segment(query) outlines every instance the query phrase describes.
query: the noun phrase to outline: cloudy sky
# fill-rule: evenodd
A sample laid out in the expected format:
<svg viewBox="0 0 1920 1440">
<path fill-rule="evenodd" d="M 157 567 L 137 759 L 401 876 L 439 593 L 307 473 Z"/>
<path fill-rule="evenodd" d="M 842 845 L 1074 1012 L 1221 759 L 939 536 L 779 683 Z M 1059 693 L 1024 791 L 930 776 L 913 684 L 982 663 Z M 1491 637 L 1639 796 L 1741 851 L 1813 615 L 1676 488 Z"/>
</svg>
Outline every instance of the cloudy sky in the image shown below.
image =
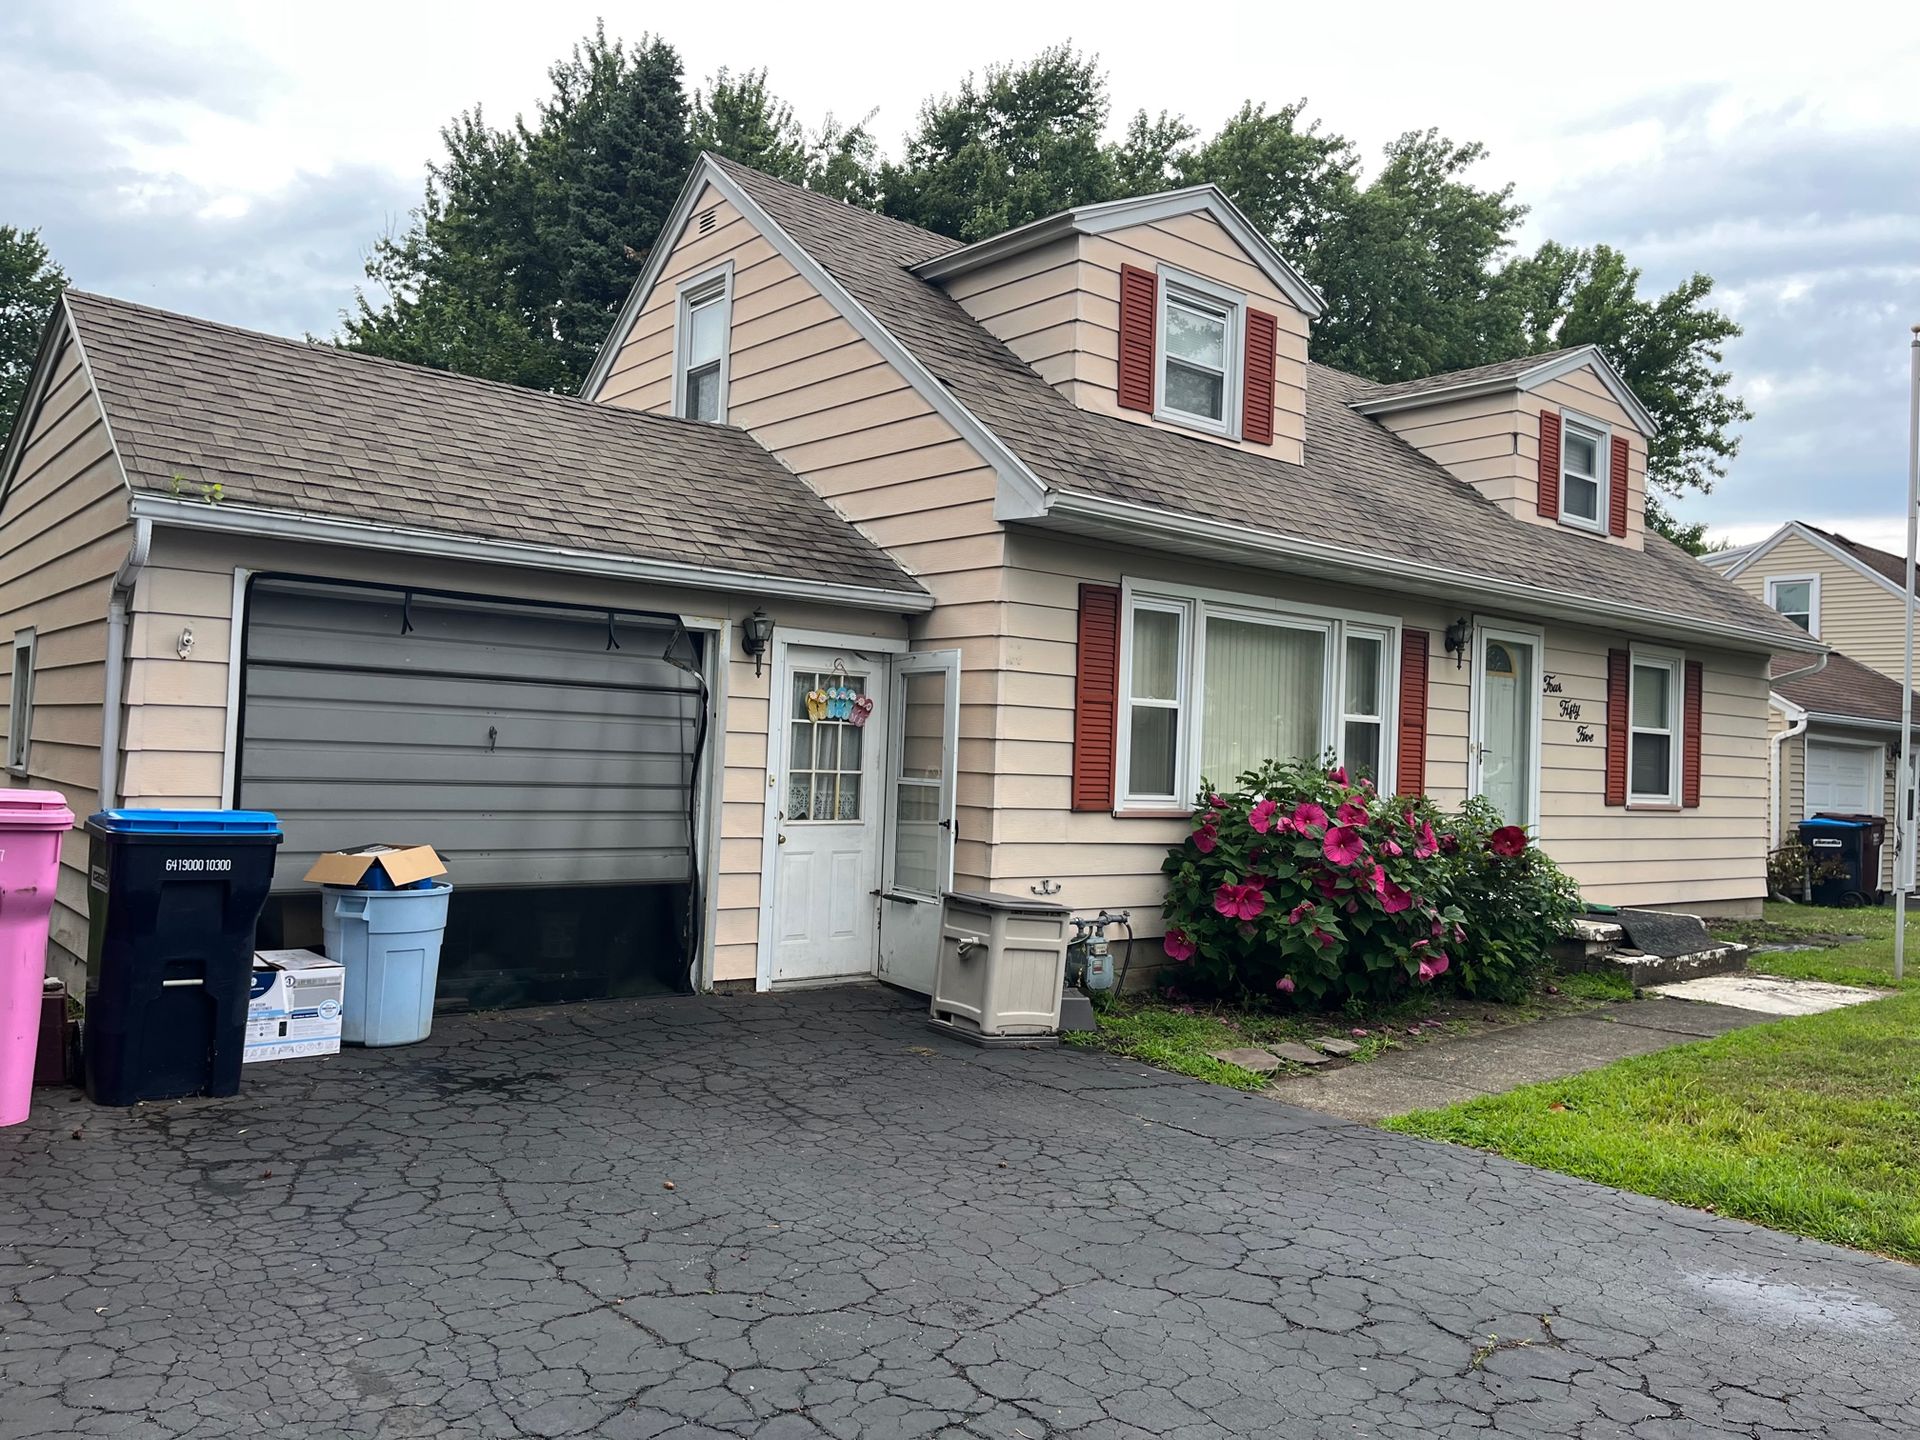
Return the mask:
<svg viewBox="0 0 1920 1440">
<path fill-rule="evenodd" d="M 1920 316 L 1920 20 L 1910 5 L 1824 3 L 1813 26 L 1805 6 L 1612 3 L 1603 13 L 1528 4 L 1214 7 L 1226 44 L 1178 43 L 1125 7 L 1089 14 L 997 0 L 928 10 L 938 28 L 899 5 L 640 7 L 569 3 L 257 5 L 14 0 L 0 8 L 0 222 L 39 228 L 77 286 L 279 333 L 332 333 L 375 237 L 406 219 L 444 121 L 475 102 L 503 122 L 544 92 L 544 69 L 603 14 L 614 35 L 658 27 L 683 55 L 691 84 L 720 67 L 761 67 L 807 121 L 877 109 L 876 133 L 895 150 L 921 99 L 974 69 L 1066 38 L 1099 54 L 1111 73 L 1117 115 L 1168 108 L 1211 130 L 1246 97 L 1280 103 L 1304 95 L 1322 121 L 1372 152 L 1398 131 L 1427 126 L 1490 145 L 1483 180 L 1512 180 L 1533 210 L 1523 242 L 1614 243 L 1662 289 L 1697 268 L 1717 278 L 1720 300 L 1747 329 L 1727 358 L 1756 415 L 1728 481 L 1682 512 L 1741 542 L 1797 516 L 1899 549 L 1905 461 L 1907 330 Z"/>
</svg>

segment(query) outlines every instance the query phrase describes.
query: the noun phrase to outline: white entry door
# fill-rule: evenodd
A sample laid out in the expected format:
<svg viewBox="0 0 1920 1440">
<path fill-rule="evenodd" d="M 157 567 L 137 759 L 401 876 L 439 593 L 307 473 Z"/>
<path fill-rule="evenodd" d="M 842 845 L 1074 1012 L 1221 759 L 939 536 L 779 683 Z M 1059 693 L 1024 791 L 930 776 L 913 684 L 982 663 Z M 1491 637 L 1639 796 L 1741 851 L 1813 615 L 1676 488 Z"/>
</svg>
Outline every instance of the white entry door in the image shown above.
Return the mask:
<svg viewBox="0 0 1920 1440">
<path fill-rule="evenodd" d="M 887 659 L 788 646 L 772 701 L 783 715 L 774 792 L 777 804 L 773 875 L 774 907 L 771 979 L 776 985 L 873 974 L 884 796 L 882 780 L 889 720 Z"/>
<path fill-rule="evenodd" d="M 1476 693 L 1472 753 L 1476 792 L 1489 800 L 1508 824 L 1531 826 L 1537 823 L 1541 678 L 1540 643 L 1537 635 L 1482 625 L 1477 628 L 1474 683 Z"/>
<path fill-rule="evenodd" d="M 944 896 L 951 887 L 954 848 L 955 784 L 958 721 L 959 651 L 938 651 L 896 656 L 892 668 L 893 710 L 889 759 L 877 974 L 885 981 L 926 994 L 932 993 L 940 939 Z"/>
</svg>

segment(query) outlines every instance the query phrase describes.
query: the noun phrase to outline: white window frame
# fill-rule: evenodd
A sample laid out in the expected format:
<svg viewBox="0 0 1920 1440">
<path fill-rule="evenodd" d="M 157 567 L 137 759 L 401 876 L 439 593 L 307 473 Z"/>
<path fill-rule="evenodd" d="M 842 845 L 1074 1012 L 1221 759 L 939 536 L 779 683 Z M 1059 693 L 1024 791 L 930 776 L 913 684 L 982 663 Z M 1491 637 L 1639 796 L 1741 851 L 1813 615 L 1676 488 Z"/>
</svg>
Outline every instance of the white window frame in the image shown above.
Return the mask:
<svg viewBox="0 0 1920 1440">
<path fill-rule="evenodd" d="M 1626 762 L 1629 806 L 1656 808 L 1678 808 L 1680 804 L 1685 733 L 1685 658 L 1680 652 L 1634 647 L 1629 653 L 1629 680 L 1626 722 L 1628 740 Z M 1670 737 L 1668 787 L 1665 792 L 1642 792 L 1634 790 L 1634 738 L 1641 733 L 1666 734 Z M 1668 670 L 1669 728 L 1641 727 L 1635 722 L 1638 673 L 1641 668 L 1659 668 Z"/>
<path fill-rule="evenodd" d="M 1241 431 L 1246 294 L 1170 266 L 1159 266 L 1156 308 L 1155 420 L 1228 438 L 1239 438 Z M 1216 306 L 1226 309 L 1222 417 L 1218 420 L 1172 408 L 1166 401 L 1166 377 L 1169 359 L 1166 341 L 1167 306 L 1181 293 L 1204 306 Z"/>
<path fill-rule="evenodd" d="M 734 267 L 731 258 L 720 265 L 682 282 L 677 289 L 676 306 L 673 415 L 690 419 L 688 404 L 688 377 L 692 311 L 697 307 L 716 302 L 721 308 L 722 345 L 720 354 L 714 423 L 726 424 L 728 412 Z"/>
<path fill-rule="evenodd" d="M 35 629 L 30 627 L 14 632 L 9 691 L 9 724 L 6 754 L 6 770 L 13 775 L 22 776 L 28 773 L 31 749 L 31 730 L 37 637 Z"/>
<path fill-rule="evenodd" d="M 1768 576 L 1765 581 L 1765 593 L 1768 606 L 1784 616 L 1790 613 L 1782 609 L 1778 602 L 1777 588 L 1784 585 L 1805 584 L 1809 587 L 1808 633 L 1818 639 L 1820 632 L 1820 576 L 1816 573 L 1803 574 L 1788 574 Z"/>
<path fill-rule="evenodd" d="M 1116 815 L 1189 813 L 1199 788 L 1205 677 L 1205 626 L 1209 617 L 1319 631 L 1327 638 L 1320 719 L 1322 750 L 1330 749 L 1345 764 L 1345 721 L 1346 639 L 1349 632 L 1380 640 L 1381 748 L 1377 784 L 1396 774 L 1399 663 L 1402 623 L 1398 617 L 1158 581 L 1137 581 L 1123 576 L 1114 788 Z M 1131 792 L 1132 696 L 1133 617 L 1139 608 L 1176 612 L 1181 618 L 1175 790 L 1171 795 Z M 1232 784 L 1234 776 L 1213 776 L 1214 784 Z"/>
<path fill-rule="evenodd" d="M 1602 534 L 1609 532 L 1611 489 L 1612 427 L 1605 422 L 1563 408 L 1560 412 L 1560 485 L 1559 520 L 1562 525 Z M 1591 519 L 1568 510 L 1568 484 L 1567 443 L 1570 432 L 1580 432 L 1593 441 L 1595 448 L 1596 474 L 1576 477 L 1594 482 L 1596 498 L 1595 516 Z"/>
</svg>

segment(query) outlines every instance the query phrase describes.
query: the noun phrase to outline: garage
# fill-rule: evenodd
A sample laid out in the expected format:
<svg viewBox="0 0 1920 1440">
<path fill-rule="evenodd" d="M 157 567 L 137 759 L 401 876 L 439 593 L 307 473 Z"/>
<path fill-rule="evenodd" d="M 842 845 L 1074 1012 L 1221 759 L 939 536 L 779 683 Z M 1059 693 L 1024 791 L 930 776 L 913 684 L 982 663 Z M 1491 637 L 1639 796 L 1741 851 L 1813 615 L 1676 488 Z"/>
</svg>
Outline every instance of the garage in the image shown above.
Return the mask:
<svg viewBox="0 0 1920 1440">
<path fill-rule="evenodd" d="M 587 609 L 438 591 L 256 575 L 248 582 L 235 753 L 235 804 L 279 814 L 287 836 L 263 926 L 263 944 L 308 945 L 319 940 L 318 896 L 302 877 L 317 853 L 383 841 L 432 844 L 444 858 L 456 887 L 439 977 L 442 1008 L 484 1008 L 645 994 L 688 988 L 701 911 L 696 794 L 707 716 L 702 643 L 669 615 Z"/>
<path fill-rule="evenodd" d="M 1880 814 L 1882 806 L 1883 766 L 1881 746 L 1850 744 L 1808 739 L 1806 750 L 1805 813 L 1809 816 L 1820 814 Z"/>
</svg>

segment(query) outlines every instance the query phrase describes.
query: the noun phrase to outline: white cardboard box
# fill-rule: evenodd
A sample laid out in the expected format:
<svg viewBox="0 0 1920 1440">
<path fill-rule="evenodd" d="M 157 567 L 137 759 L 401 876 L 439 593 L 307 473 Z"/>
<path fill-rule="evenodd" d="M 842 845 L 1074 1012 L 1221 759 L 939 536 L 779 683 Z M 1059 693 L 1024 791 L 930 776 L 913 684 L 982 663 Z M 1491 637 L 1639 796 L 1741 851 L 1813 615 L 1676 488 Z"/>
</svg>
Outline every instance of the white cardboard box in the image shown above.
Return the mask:
<svg viewBox="0 0 1920 1440">
<path fill-rule="evenodd" d="M 344 968 L 311 950 L 276 950 L 255 952 L 244 1058 L 245 1063 L 338 1053 L 340 1047 Z"/>
</svg>

